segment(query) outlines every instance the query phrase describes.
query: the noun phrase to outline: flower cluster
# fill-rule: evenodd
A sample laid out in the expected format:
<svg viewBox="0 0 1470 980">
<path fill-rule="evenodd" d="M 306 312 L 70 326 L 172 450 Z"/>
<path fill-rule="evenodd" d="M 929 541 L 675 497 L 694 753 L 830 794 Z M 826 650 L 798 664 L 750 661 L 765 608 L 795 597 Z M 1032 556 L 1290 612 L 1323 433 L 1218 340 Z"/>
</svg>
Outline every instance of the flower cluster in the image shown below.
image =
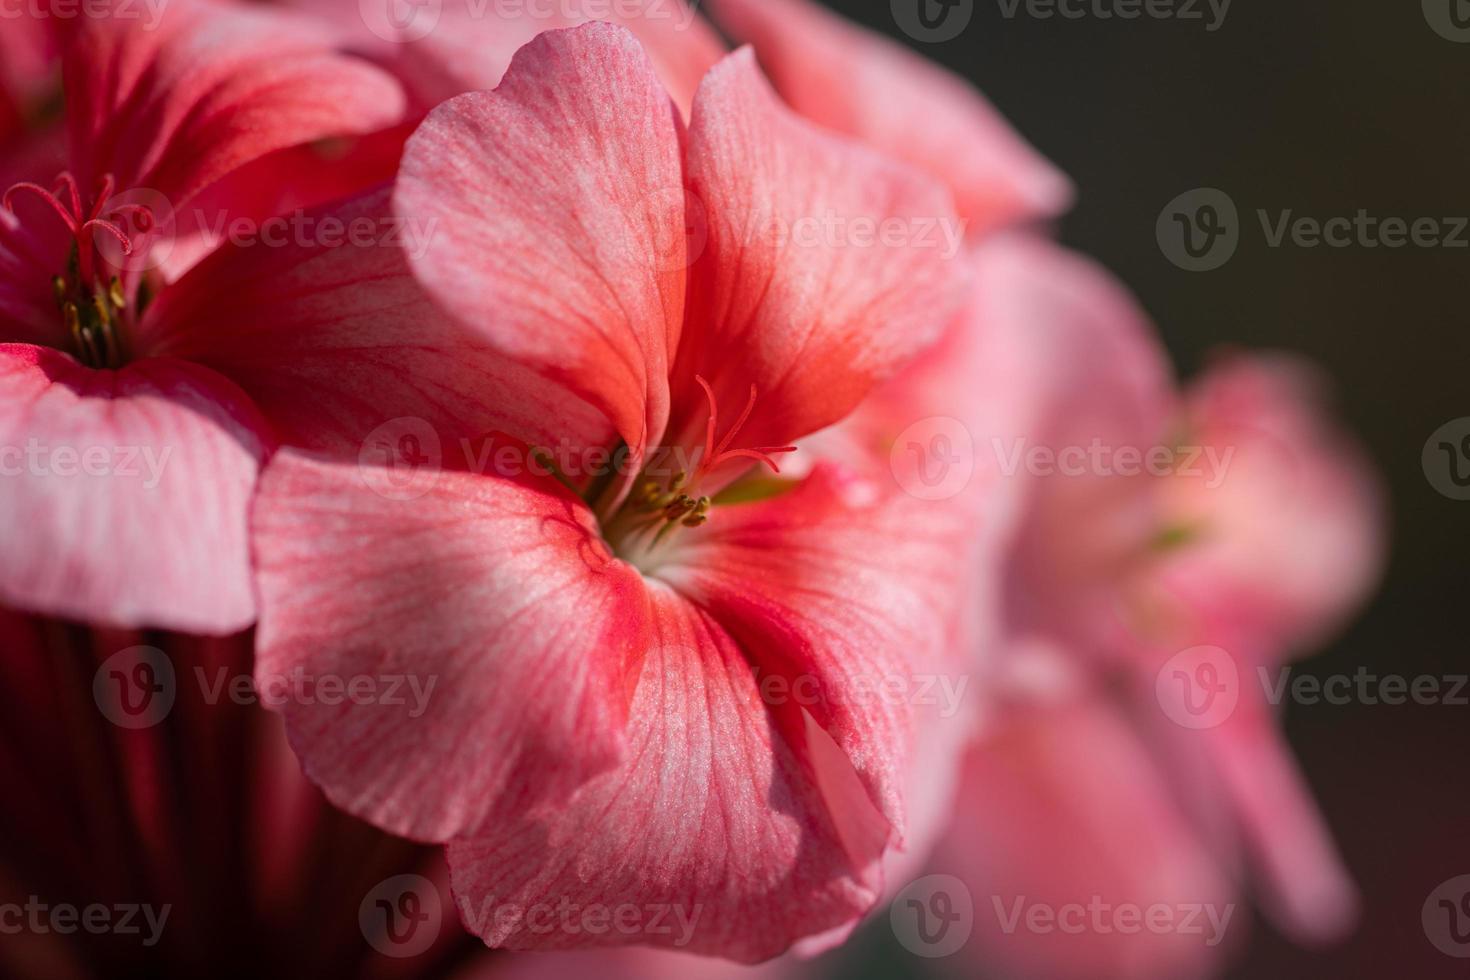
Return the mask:
<svg viewBox="0 0 1470 980">
<path fill-rule="evenodd" d="M 722 967 L 831 948 L 923 870 L 955 875 L 982 904 L 966 960 L 1029 975 L 1202 974 L 1231 944 L 1181 928 L 1022 929 L 1028 907 L 1128 910 L 1232 909 L 1249 874 L 1280 927 L 1307 941 L 1332 937 L 1351 921 L 1353 892 L 1278 734 L 1266 698 L 1238 680 L 1316 643 L 1371 588 L 1381 552 L 1375 486 L 1356 449 L 1324 418 L 1307 369 L 1277 356 L 1234 356 L 1178 388 L 1148 322 L 1118 284 L 1038 230 L 1070 203 L 1071 187 L 968 86 L 803 0 L 720 0 L 703 16 L 676 0 L 580 5 L 216 0 L 108 1 L 63 17 L 36 4 L 0 33 L 0 461 L 4 693 L 21 733 L 0 755 L 0 773 L 31 802 L 8 817 L 13 839 L 44 840 L 52 818 L 110 856 L 94 869 L 51 854 L 0 852 L 0 899 L 68 881 L 52 902 L 180 906 L 146 948 L 23 928 L 0 954 L 16 970 L 196 969 L 246 939 L 262 968 L 344 973 L 365 953 L 330 935 L 339 903 L 380 956 L 412 951 L 424 976 L 477 949 L 583 951 L 602 969 L 651 973 Z M 986 445 L 1037 445 L 1066 460 L 1099 446 L 1149 467 L 1016 468 L 974 451 Z M 371 874 L 320 884 L 333 833 L 374 842 Z M 1175 446 L 1227 462 L 1206 474 Z M 500 957 L 487 972 L 540 968 Z"/>
</svg>

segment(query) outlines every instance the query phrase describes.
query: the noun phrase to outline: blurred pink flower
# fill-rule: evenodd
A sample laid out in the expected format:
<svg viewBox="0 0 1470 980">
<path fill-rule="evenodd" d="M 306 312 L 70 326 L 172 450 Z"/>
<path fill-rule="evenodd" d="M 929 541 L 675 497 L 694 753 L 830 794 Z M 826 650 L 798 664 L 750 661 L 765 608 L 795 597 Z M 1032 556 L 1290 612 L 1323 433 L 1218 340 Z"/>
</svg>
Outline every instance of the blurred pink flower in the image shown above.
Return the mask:
<svg viewBox="0 0 1470 980">
<path fill-rule="evenodd" d="M 938 250 L 911 243 L 806 245 L 772 233 L 816 215 L 939 222 L 951 216 L 944 189 L 905 167 L 815 130 L 779 106 L 745 51 L 720 62 L 699 87 L 687 133 L 637 40 L 622 28 L 591 25 L 541 35 L 519 52 L 497 91 L 457 97 L 435 110 L 408 144 L 394 204 L 399 214 L 437 221 L 440 232 L 412 265 L 439 303 L 496 349 L 549 379 L 536 390 L 475 389 L 484 400 L 529 412 L 540 431 L 508 426 L 517 446 L 628 447 L 629 470 L 592 483 L 465 466 L 428 473 L 411 502 L 373 493 L 353 469 L 285 450 L 266 469 L 254 520 L 262 605 L 258 671 L 385 669 L 438 678 L 439 693 L 422 719 L 390 706 L 286 704 L 287 728 L 308 772 L 337 804 L 401 835 L 446 842 L 465 922 L 492 945 L 526 950 L 644 942 L 758 962 L 806 937 L 852 927 L 880 897 L 882 855 L 905 841 L 920 719 L 912 704 L 850 696 L 864 686 L 943 670 L 960 594 L 950 565 L 974 532 L 963 512 L 902 495 L 835 463 L 780 482 L 750 471 L 789 450 L 785 444 L 840 419 L 938 332 L 959 276 Z M 687 928 L 547 930 L 538 911 L 565 903 L 674 909 Z M 682 453 L 677 475 L 655 468 L 657 446 Z"/>
<path fill-rule="evenodd" d="M 1226 468 L 1217 481 L 1206 472 L 1172 475 L 1162 489 L 1165 518 L 1193 541 L 1193 547 L 1171 550 L 1158 575 L 1163 588 L 1194 615 L 1200 634 L 1254 662 L 1274 663 L 1289 652 L 1323 640 L 1376 584 L 1384 549 L 1380 495 L 1359 447 L 1326 420 L 1325 382 L 1309 364 L 1284 355 L 1234 355 L 1223 356 L 1186 389 L 1180 436 L 1190 444 L 1213 449 Z"/>
<path fill-rule="evenodd" d="M 1376 485 L 1356 449 L 1324 420 L 1293 369 L 1274 359 L 1236 359 L 1209 371 L 1184 399 L 1174 394 L 1165 361 L 1143 313 L 1099 268 L 1039 240 L 1004 238 L 978 249 L 975 301 L 946 349 L 972 352 L 930 365 L 931 376 L 901 377 L 889 385 L 889 428 L 937 410 L 930 393 L 963 383 L 990 393 L 949 400 L 950 407 L 976 435 L 976 478 L 986 487 L 997 572 L 989 601 L 997 631 L 981 649 L 980 667 L 994 701 L 965 771 L 952 829 L 932 867 L 967 881 L 975 902 L 974 955 L 1015 975 L 1045 977 L 1205 975 L 1217 967 L 1244 924 L 1234 904 L 1248 857 L 1264 883 L 1269 912 L 1297 939 L 1319 942 L 1341 934 L 1352 918 L 1353 892 L 1283 746 L 1254 668 L 1301 650 L 1359 603 L 1376 576 L 1382 553 Z M 1096 902 L 1150 908 L 1214 910 L 1220 932 L 1161 929 L 1032 929 L 1013 915 L 1035 906 L 1055 911 Z M 1159 681 L 1177 653 L 1206 645 L 1221 648 L 1237 679 L 1214 715 L 1194 724 Z M 1067 459 L 1089 461 L 1064 472 Z"/>
</svg>

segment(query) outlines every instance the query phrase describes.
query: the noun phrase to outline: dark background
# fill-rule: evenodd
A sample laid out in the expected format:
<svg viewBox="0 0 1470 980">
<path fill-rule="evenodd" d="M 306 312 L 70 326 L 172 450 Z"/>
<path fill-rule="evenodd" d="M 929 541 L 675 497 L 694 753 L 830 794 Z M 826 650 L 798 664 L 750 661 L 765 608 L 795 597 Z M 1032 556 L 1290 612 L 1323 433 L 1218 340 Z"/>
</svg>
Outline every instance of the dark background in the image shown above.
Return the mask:
<svg viewBox="0 0 1470 980">
<path fill-rule="evenodd" d="M 1296 674 L 1350 674 L 1359 667 L 1410 676 L 1466 673 L 1470 609 L 1464 553 L 1470 542 L 1470 504 L 1438 494 L 1425 478 L 1419 455 L 1428 437 L 1444 422 L 1470 414 L 1469 249 L 1269 248 L 1254 217 L 1257 208 L 1325 218 L 1367 210 L 1378 217 L 1470 216 L 1470 48 L 1435 34 L 1417 0 L 1340 0 L 1330 3 L 1235 0 L 1219 30 L 1206 32 L 1206 21 L 1062 19 L 1004 18 L 998 0 L 977 0 L 969 28 L 948 43 L 917 43 L 898 30 L 886 0 L 829 0 L 828 5 L 968 77 L 1077 184 L 1079 202 L 1059 226 L 1061 240 L 1096 257 L 1128 283 L 1153 315 L 1182 376 L 1198 370 L 1211 350 L 1223 345 L 1285 349 L 1307 355 L 1330 373 L 1342 417 L 1366 444 L 1390 491 L 1393 547 L 1386 579 L 1377 597 L 1322 655 L 1299 664 Z M 1354 939 L 1325 952 L 1296 949 L 1259 922 L 1232 978 L 1470 977 L 1470 961 L 1447 958 L 1429 945 L 1420 922 L 1421 905 L 1438 883 L 1470 870 L 1470 706 L 1292 705 L 1285 720 L 1293 745 L 1363 894 L 1364 918 Z M 1196 187 L 1220 187 L 1238 204 L 1244 229 L 1238 253 L 1219 270 L 1194 274 L 1172 266 L 1155 242 L 1155 220 L 1172 197 Z"/>
</svg>

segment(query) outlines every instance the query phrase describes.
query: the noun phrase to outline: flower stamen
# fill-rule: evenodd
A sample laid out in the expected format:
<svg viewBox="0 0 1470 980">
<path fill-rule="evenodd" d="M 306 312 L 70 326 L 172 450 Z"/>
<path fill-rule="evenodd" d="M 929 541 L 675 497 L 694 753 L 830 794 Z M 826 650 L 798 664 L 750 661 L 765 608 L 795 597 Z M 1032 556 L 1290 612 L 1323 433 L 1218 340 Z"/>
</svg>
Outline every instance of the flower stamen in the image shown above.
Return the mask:
<svg viewBox="0 0 1470 980">
<path fill-rule="evenodd" d="M 14 199 L 20 192 L 27 192 L 40 199 L 55 211 L 73 235 L 78 234 L 78 226 L 75 215 L 80 213 L 80 205 L 73 211 L 69 211 L 52 191 L 32 182 L 25 181 L 16 183 L 7 189 L 0 203 L 10 214 L 15 214 Z M 69 180 L 69 175 L 65 175 Z"/>
<path fill-rule="evenodd" d="M 757 398 L 757 387 L 752 383 L 747 402 L 742 412 L 720 441 L 715 443 L 718 411 L 716 396 L 710 384 L 701 376 L 696 374 L 695 379 L 705 392 L 710 412 L 706 427 L 705 451 L 695 475 L 695 481 L 729 460 L 740 458 L 750 459 L 767 465 L 776 473 L 781 472 L 773 456 L 796 451 L 796 447 L 760 447 L 729 450 L 729 446 L 751 415 Z"/>
<path fill-rule="evenodd" d="M 153 213 L 145 204 L 111 204 L 116 182 L 112 175 L 103 175 L 89 204 L 85 204 L 74 176 L 65 170 L 56 179 L 51 189 L 27 180 L 11 185 L 0 198 L 0 206 L 14 216 L 17 197 L 27 195 L 40 199 L 61 221 L 73 240 L 65 271 L 51 280 L 64 327 L 77 357 L 90 367 L 107 368 L 119 367 L 123 359 L 119 331 L 128 308 L 127 294 L 118 275 L 108 276 L 95 238 L 99 233 L 114 240 L 125 257 L 135 255 L 140 243 L 125 230 L 124 220 L 146 235 L 155 225 Z"/>
<path fill-rule="evenodd" d="M 755 447 L 731 448 L 753 412 L 757 397 L 757 388 L 752 384 L 745 406 L 726 431 L 720 436 L 717 400 L 712 386 L 701 375 L 694 377 L 705 393 L 709 408 L 703 443 L 691 472 L 677 471 L 665 482 L 648 469 L 643 471 L 620 510 L 603 525 L 604 535 L 618 554 L 636 564 L 656 561 L 652 554 L 680 528 L 697 528 L 709 522 L 714 502 L 711 495 L 697 493 L 703 481 L 717 468 L 733 460 L 748 460 L 765 464 L 779 474 L 776 456 L 795 451 L 796 447 Z"/>
</svg>

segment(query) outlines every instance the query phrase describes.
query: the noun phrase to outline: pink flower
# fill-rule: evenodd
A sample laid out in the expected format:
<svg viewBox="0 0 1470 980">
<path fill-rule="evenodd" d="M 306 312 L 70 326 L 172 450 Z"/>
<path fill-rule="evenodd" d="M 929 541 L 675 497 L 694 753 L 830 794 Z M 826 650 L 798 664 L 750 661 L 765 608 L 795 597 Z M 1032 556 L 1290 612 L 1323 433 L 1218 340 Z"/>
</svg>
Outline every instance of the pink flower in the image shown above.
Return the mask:
<svg viewBox="0 0 1470 980">
<path fill-rule="evenodd" d="M 1194 547 L 1172 550 L 1159 574 L 1166 588 L 1200 620 L 1195 629 L 1255 662 L 1275 663 L 1288 653 L 1324 639 L 1376 584 L 1384 548 L 1380 496 L 1359 448 L 1324 419 L 1325 383 L 1308 364 L 1284 355 L 1252 356 L 1233 354 L 1212 365 L 1186 392 L 1182 428 L 1188 443 L 1213 451 L 1222 471 L 1214 479 L 1203 465 L 1190 474 L 1175 473 L 1162 490 L 1168 522 L 1194 539 Z"/>
<path fill-rule="evenodd" d="M 259 465 L 278 440 L 356 454 L 366 432 L 398 414 L 475 419 L 445 391 L 467 372 L 478 380 L 505 375 L 425 304 L 396 247 L 345 245 L 324 235 L 289 235 L 275 247 L 251 239 L 205 248 L 205 200 L 257 232 L 281 201 L 278 193 L 260 194 L 249 179 L 304 144 L 335 135 L 373 132 L 398 120 L 404 102 L 396 82 L 368 64 L 333 53 L 336 37 L 295 16 L 182 1 L 169 4 L 156 28 L 127 15 L 78 18 L 64 51 L 71 168 L 63 174 L 36 173 L 5 191 L 0 221 L 0 503 L 6 515 L 0 599 L 21 608 L 120 626 L 155 625 L 212 633 L 238 631 L 256 617 L 247 538 L 247 510 Z M 310 228 L 365 221 L 392 245 L 385 190 L 304 215 Z M 312 192 L 318 197 L 344 193 L 372 176 L 343 166 Z"/>
<path fill-rule="evenodd" d="M 560 446 L 562 480 L 473 463 L 423 474 L 410 502 L 371 491 L 372 474 L 284 450 L 266 470 L 253 519 L 262 608 L 257 671 L 390 671 L 437 678 L 439 692 L 422 719 L 391 705 L 286 704 L 287 729 L 308 773 L 338 805 L 404 836 L 446 842 L 462 916 L 491 945 L 522 949 L 646 943 L 758 962 L 811 935 L 851 927 L 880 896 L 880 857 L 904 842 L 918 713 L 911 703 L 856 695 L 866 686 L 941 670 L 960 597 L 949 566 L 974 529 L 962 513 L 909 497 L 837 464 L 821 464 L 803 481 L 770 479 L 796 439 L 839 420 L 939 331 L 959 274 L 937 249 L 886 239 L 868 244 L 795 238 L 803 221 L 931 222 L 951 217 L 943 188 L 886 159 L 814 130 L 779 106 L 744 50 L 719 63 L 700 85 L 687 132 L 642 48 L 626 30 L 591 25 L 541 35 L 520 51 L 497 91 L 460 96 L 434 110 L 407 147 L 394 204 L 400 216 L 438 221 L 432 244 L 412 265 L 439 303 L 494 347 L 548 380 L 533 388 L 479 387 L 469 394 L 523 417 L 494 433 L 499 448 Z M 674 909 L 688 931 L 648 921 L 594 935 L 546 928 L 542 912 L 564 903 Z M 589 481 L 565 463 L 622 441 L 632 466 Z"/>
<path fill-rule="evenodd" d="M 1247 860 L 1262 881 L 1269 911 L 1294 937 L 1317 942 L 1339 934 L 1352 917 L 1353 892 L 1281 741 L 1255 672 L 1316 640 L 1363 597 L 1382 559 L 1375 484 L 1356 450 L 1324 420 L 1291 371 L 1273 360 L 1241 360 L 1209 373 L 1180 399 L 1145 316 L 1102 271 L 1052 245 L 1023 239 L 1000 239 L 978 250 L 975 299 L 944 348 L 951 355 L 890 383 L 879 419 L 892 429 L 937 410 L 936 390 L 976 434 L 976 478 L 988 487 L 988 543 L 999 563 L 989 601 L 998 629 L 979 660 L 996 701 L 965 769 L 953 828 L 932 867 L 968 882 L 977 913 L 972 949 L 984 962 L 1020 976 L 1179 976 L 1211 973 L 1245 926 L 1235 899 Z M 1219 930 L 1032 929 L 1014 915 L 1035 904 L 1050 910 L 1096 905 L 1213 909 Z M 1219 646 L 1239 673 L 1219 711 L 1197 724 L 1184 724 L 1167 682 L 1171 657 L 1202 645 Z"/>
<path fill-rule="evenodd" d="M 1175 471 L 1158 490 L 1170 540 L 1139 586 L 1152 625 L 1141 628 L 1150 656 L 1144 662 L 1163 673 L 1161 661 L 1176 650 L 1202 644 L 1221 650 L 1234 674 L 1216 682 L 1227 695 L 1238 688 L 1238 703 L 1193 736 L 1239 825 L 1244 846 L 1261 876 L 1267 910 L 1289 934 L 1306 943 L 1340 938 L 1355 917 L 1356 897 L 1275 723 L 1270 697 L 1273 672 L 1291 657 L 1325 641 L 1368 596 L 1382 572 L 1385 544 L 1382 494 L 1358 445 L 1327 420 L 1319 381 L 1306 365 L 1282 355 L 1235 355 L 1211 367 L 1186 389 L 1179 438 L 1219 460 L 1218 473 Z M 1173 695 L 1194 699 L 1205 692 L 1174 690 Z M 1194 664 L 1192 684 L 1209 679 Z"/>
</svg>

